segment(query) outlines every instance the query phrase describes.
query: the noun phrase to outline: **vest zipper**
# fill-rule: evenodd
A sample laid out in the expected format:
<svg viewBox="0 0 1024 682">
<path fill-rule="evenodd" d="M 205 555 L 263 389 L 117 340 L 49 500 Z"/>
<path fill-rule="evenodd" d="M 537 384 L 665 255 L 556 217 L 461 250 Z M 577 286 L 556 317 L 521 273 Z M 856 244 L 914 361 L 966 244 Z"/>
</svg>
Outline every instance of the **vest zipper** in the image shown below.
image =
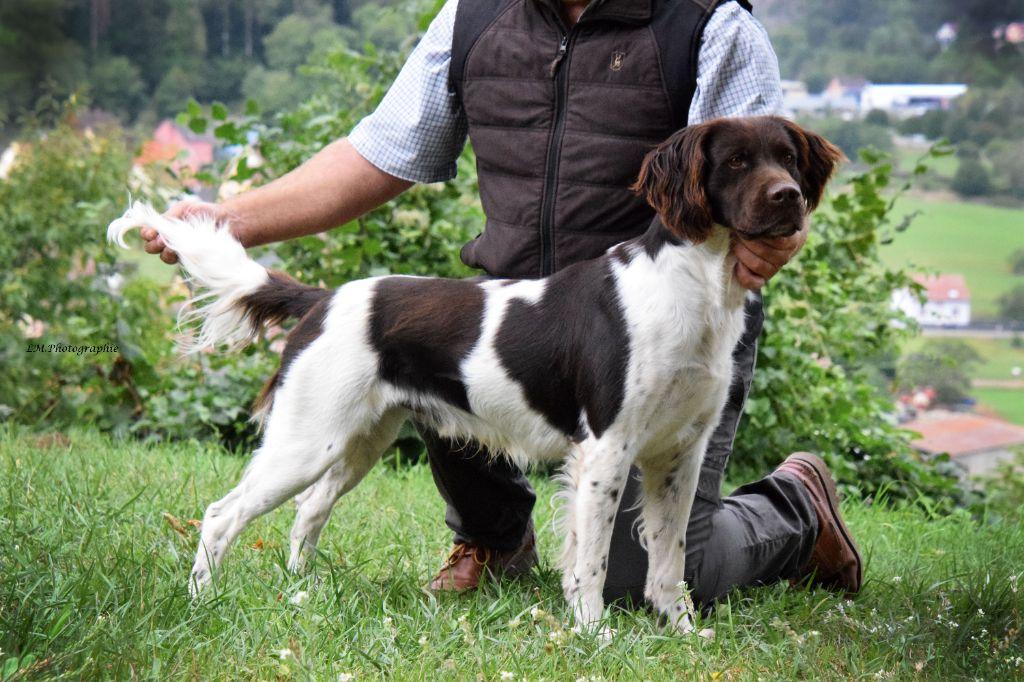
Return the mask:
<svg viewBox="0 0 1024 682">
<path fill-rule="evenodd" d="M 566 102 L 568 98 L 568 76 L 571 44 L 575 33 L 575 25 L 567 33 L 563 34 L 557 54 L 550 67 L 551 76 L 555 82 L 555 120 L 547 152 L 545 179 L 541 212 L 540 234 L 541 240 L 541 267 L 540 276 L 545 277 L 552 274 L 554 266 L 553 230 L 555 194 L 560 157 L 560 150 L 564 131 Z"/>
</svg>

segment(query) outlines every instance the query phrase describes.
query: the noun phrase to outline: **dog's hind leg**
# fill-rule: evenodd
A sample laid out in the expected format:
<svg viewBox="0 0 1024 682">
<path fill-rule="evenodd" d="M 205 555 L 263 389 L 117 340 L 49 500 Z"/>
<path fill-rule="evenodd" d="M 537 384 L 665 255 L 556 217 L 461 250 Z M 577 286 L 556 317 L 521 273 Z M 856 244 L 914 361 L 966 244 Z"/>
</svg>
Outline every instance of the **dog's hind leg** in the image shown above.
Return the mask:
<svg viewBox="0 0 1024 682">
<path fill-rule="evenodd" d="M 268 419 L 265 440 L 254 455 L 237 486 L 223 498 L 209 506 L 204 517 L 200 541 L 190 581 L 190 590 L 194 595 L 209 581 L 231 544 L 253 519 L 274 509 L 312 484 L 349 449 L 360 433 L 374 432 L 380 421 L 380 415 L 369 408 L 365 396 L 350 396 L 348 407 L 336 408 L 337 402 L 310 397 L 324 395 L 325 391 L 308 391 L 307 381 L 299 381 L 283 387 L 287 395 L 278 397 Z"/>
<path fill-rule="evenodd" d="M 321 533 L 330 516 L 336 501 L 355 487 L 371 469 L 389 445 L 393 443 L 402 424 L 407 417 L 405 410 L 396 410 L 383 417 L 377 427 L 369 434 L 352 439 L 339 460 L 334 464 L 311 486 L 296 497 L 297 510 L 290 536 L 291 551 L 288 566 L 290 570 L 300 571 L 314 552 Z"/>
<path fill-rule="evenodd" d="M 571 543 L 575 542 L 574 557 L 570 565 L 563 566 L 562 584 L 565 597 L 574 610 L 575 627 L 579 629 L 593 629 L 602 616 L 603 608 L 602 592 L 607 571 L 607 561 L 615 515 L 632 459 L 627 445 L 620 442 L 588 440 L 583 442 L 575 465 L 577 469 L 577 489 L 570 503 L 574 507 L 567 512 L 573 526 L 566 540 L 569 545 L 566 554 L 571 550 Z"/>
<path fill-rule="evenodd" d="M 649 565 L 644 595 L 655 609 L 672 627 L 681 632 L 690 632 L 693 628 L 693 610 L 684 581 L 686 545 L 686 534 L 701 464 L 708 439 L 705 435 L 680 451 L 677 455 L 640 462 L 643 476 L 644 497 L 642 519 L 643 535 L 649 558 Z"/>
</svg>

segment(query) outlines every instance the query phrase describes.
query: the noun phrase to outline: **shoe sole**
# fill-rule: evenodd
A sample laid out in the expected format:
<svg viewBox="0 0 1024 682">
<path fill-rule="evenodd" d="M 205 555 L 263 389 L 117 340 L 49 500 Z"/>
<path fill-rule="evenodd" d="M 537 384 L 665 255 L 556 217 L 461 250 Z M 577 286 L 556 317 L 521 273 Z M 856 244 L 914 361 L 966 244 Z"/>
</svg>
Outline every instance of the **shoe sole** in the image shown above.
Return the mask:
<svg viewBox="0 0 1024 682">
<path fill-rule="evenodd" d="M 859 592 L 863 582 L 862 572 L 863 562 L 860 552 L 839 512 L 839 495 L 833 478 L 825 462 L 819 456 L 809 453 L 800 453 L 790 456 L 790 461 L 799 461 L 811 468 L 821 483 L 827 494 L 829 510 L 833 520 L 854 556 L 856 560 L 857 570 L 857 584 L 855 590 L 847 590 L 846 594 L 851 597 Z"/>
</svg>

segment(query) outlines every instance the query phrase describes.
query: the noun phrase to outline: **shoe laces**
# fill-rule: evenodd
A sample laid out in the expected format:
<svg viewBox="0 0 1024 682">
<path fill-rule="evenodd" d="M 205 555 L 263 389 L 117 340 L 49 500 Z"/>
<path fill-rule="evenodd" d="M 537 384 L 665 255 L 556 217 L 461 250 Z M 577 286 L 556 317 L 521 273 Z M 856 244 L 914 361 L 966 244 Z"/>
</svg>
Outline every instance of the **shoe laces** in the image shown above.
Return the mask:
<svg viewBox="0 0 1024 682">
<path fill-rule="evenodd" d="M 491 549 L 460 542 L 455 544 L 446 561 L 444 568 L 447 569 L 452 567 L 464 557 L 468 556 L 479 566 L 485 566 L 491 561 L 492 555 Z"/>
</svg>

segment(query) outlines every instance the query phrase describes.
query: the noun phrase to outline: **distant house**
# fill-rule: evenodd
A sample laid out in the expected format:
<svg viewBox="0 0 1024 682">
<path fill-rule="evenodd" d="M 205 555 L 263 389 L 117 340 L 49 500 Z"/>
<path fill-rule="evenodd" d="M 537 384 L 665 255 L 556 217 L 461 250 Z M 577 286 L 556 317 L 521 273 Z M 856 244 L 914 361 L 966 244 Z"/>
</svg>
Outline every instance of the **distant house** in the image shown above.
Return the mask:
<svg viewBox="0 0 1024 682">
<path fill-rule="evenodd" d="M 1024 447 L 1024 428 L 999 420 L 971 413 L 961 413 L 942 410 L 932 410 L 921 414 L 917 419 L 906 423 L 903 427 L 919 433 L 921 437 L 911 442 L 915 448 L 927 454 L 948 453 L 953 460 L 973 475 L 992 473 L 1000 463 L 1013 461 L 1015 449 Z"/>
<path fill-rule="evenodd" d="M 214 160 L 215 142 L 211 136 L 197 135 L 169 120 L 164 120 L 157 127 L 151 139 L 143 143 L 141 150 L 135 162 L 140 165 L 146 165 L 158 162 L 169 163 L 177 172 L 186 167 L 195 172 Z"/>
<path fill-rule="evenodd" d="M 945 274 L 936 276 L 915 275 L 914 280 L 926 289 L 926 299 L 924 303 L 908 290 L 900 290 L 893 294 L 893 306 L 923 326 L 956 327 L 968 327 L 971 320 L 971 296 L 964 277 L 958 274 Z"/>
<path fill-rule="evenodd" d="M 859 111 L 864 114 L 877 109 L 899 118 L 908 118 L 921 115 L 927 111 L 939 109 L 944 110 L 949 109 L 954 101 L 966 93 L 969 88 L 963 84 L 867 84 L 859 93 Z"/>
<path fill-rule="evenodd" d="M 838 76 L 833 78 L 823 90 L 822 95 L 831 100 L 839 100 L 845 98 L 851 98 L 859 100 L 862 92 L 869 84 L 868 80 L 861 76 Z"/>
</svg>

